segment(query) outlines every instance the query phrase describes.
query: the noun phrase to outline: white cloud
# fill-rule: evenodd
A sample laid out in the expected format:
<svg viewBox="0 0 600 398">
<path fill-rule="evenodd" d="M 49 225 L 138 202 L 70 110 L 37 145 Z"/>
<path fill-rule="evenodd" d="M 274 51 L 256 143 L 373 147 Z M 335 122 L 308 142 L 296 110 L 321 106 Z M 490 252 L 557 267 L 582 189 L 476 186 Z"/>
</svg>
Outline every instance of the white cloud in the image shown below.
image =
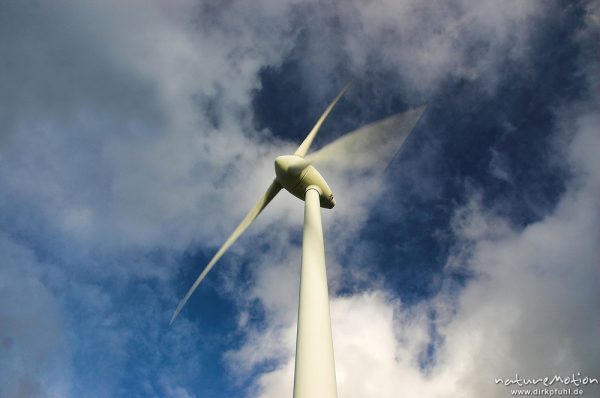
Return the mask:
<svg viewBox="0 0 600 398">
<path fill-rule="evenodd" d="M 502 68 L 512 62 L 526 62 L 532 36 L 536 34 L 537 23 L 553 5 L 542 2 L 509 1 L 500 3 L 492 0 L 478 1 L 464 0 L 441 2 L 395 1 L 391 0 L 375 1 L 356 0 L 348 4 L 327 4 L 320 2 L 307 2 L 292 8 L 297 14 L 310 16 L 311 24 L 302 27 L 302 37 L 306 42 L 297 56 L 303 59 L 301 67 L 312 92 L 320 99 L 327 91 L 323 89 L 339 83 L 339 70 L 353 74 L 360 79 L 367 76 L 378 89 L 397 87 L 418 101 L 426 100 L 447 77 L 478 81 L 483 88 L 492 93 L 502 74 Z M 362 99 L 366 103 L 381 102 L 381 92 L 374 92 L 372 97 Z M 394 76 L 393 80 L 384 74 L 387 70 Z"/>
<path fill-rule="evenodd" d="M 271 160 L 281 149 L 252 139 L 250 90 L 258 86 L 257 74 L 262 66 L 278 65 L 290 49 L 302 29 L 297 15 L 322 15 L 310 26 L 305 55 L 317 59 L 336 43 L 319 45 L 321 32 L 348 42 L 347 55 L 351 66 L 358 62 L 360 51 L 374 51 L 373 43 L 390 36 L 381 62 L 401 68 L 400 77 L 409 81 L 439 81 L 458 65 L 477 70 L 477 76 L 491 76 L 487 68 L 471 63 L 468 49 L 473 38 L 494 44 L 486 51 L 495 57 L 475 57 L 490 62 L 502 55 L 506 45 L 515 50 L 528 36 L 522 21 L 539 10 L 529 3 L 516 2 L 514 7 L 495 7 L 492 2 L 458 3 L 440 10 L 414 2 L 397 4 L 357 2 L 353 7 L 321 7 L 318 13 L 315 4 L 259 2 L 250 6 L 240 3 L 217 7 L 191 1 L 169 3 L 113 2 L 74 4 L 65 2 L 5 6 L 15 21 L 26 18 L 27 23 L 6 25 L 4 37 L 19 38 L 16 42 L 3 42 L 3 58 L 12 60 L 3 72 L 5 120 L 13 120 L 3 131 L 12 138 L 5 142 L 2 161 L 4 202 L 18 202 L 29 207 L 30 223 L 22 223 L 29 234 L 40 224 L 84 246 L 97 245 L 113 251 L 135 246 L 144 250 L 158 247 L 180 251 L 201 241 L 216 246 L 251 204 L 236 198 L 257 199 L 273 176 Z M 310 75 L 309 87 L 323 82 L 318 75 L 334 65 L 327 63 Z M 211 115 L 206 115 L 194 98 L 215 100 Z M 264 216 L 283 215 L 290 205 L 277 204 Z M 329 18 L 340 18 L 340 31 L 330 29 Z M 446 29 L 458 29 L 459 35 L 444 34 Z M 218 129 L 210 123 L 213 117 L 219 118 Z M 359 76 L 366 71 L 350 66 Z M 412 71 L 418 70 L 422 76 L 415 80 Z M 356 213 L 354 205 L 343 217 Z M 335 184 L 343 195 L 344 183 Z M 333 87 L 337 82 L 329 80 L 325 87 Z M 258 165 L 258 173 L 249 172 Z"/>
<path fill-rule="evenodd" d="M 445 289 L 433 298 L 410 308 L 378 291 L 333 299 L 331 306 L 339 395 L 346 397 L 376 396 L 381 397 L 410 396 L 435 397 L 450 396 L 477 397 L 503 397 L 510 393 L 508 388 L 494 383 L 495 378 L 514 378 L 515 374 L 531 378 L 558 375 L 566 376 L 579 372 L 588 377 L 600 377 L 600 363 L 596 354 L 600 348 L 597 337 L 599 332 L 597 275 L 600 256 L 598 249 L 598 159 L 592 152 L 597 143 L 598 116 L 593 114 L 569 118 L 567 136 L 576 131 L 566 153 L 576 177 L 552 214 L 522 230 L 511 229 L 506 221 L 493 215 L 475 201 L 456 211 L 454 230 L 458 240 L 450 268 L 463 267 L 475 275 L 462 290 Z M 260 347 L 279 342 L 264 355 L 281 361 L 281 367 L 264 373 L 256 382 L 262 397 L 290 395 L 293 381 L 293 339 L 273 338 L 267 333 Z M 245 361 L 257 341 L 252 339 L 244 346 L 238 359 Z M 435 349 L 432 362 L 422 363 L 431 343 Z M 277 336 L 294 334 L 295 322 L 289 322 L 286 331 L 280 331 Z M 599 386 L 584 387 L 585 395 L 597 394 Z"/>
<path fill-rule="evenodd" d="M 316 105 L 339 88 L 336 60 L 348 60 L 343 73 L 380 77 L 390 70 L 409 92 L 426 97 L 447 75 L 481 80 L 493 88 L 495 75 L 505 59 L 525 60 L 533 17 L 544 12 L 541 3 L 517 1 L 509 3 L 463 1 L 432 5 L 416 2 L 357 2 L 347 6 L 295 1 L 233 2 L 223 5 L 183 0 L 175 2 L 2 2 L 0 16 L 0 153 L 0 226 L 2 233 L 0 279 L 2 330 L 0 365 L 3 395 L 35 395 L 42 389 L 49 395 L 114 395 L 131 364 L 134 342 L 160 347 L 134 369 L 148 380 L 147 395 L 192 396 L 189 386 L 204 364 L 196 343 L 199 329 L 182 318 L 166 338 L 161 327 L 176 299 L 173 280 L 179 267 L 172 261 L 187 250 L 218 246 L 272 179 L 272 158 L 294 145 L 266 140 L 252 125 L 251 90 L 259 87 L 258 72 L 264 66 L 278 66 L 305 33 L 306 46 L 300 51 L 306 87 L 313 91 Z M 353 391 L 353 352 L 367 363 L 381 363 L 390 380 L 405 371 L 410 382 L 428 391 L 455 386 L 444 379 L 469 373 L 451 367 L 462 360 L 458 353 L 465 325 L 487 317 L 478 306 L 471 317 L 456 317 L 441 325 L 449 343 L 437 354 L 449 363 L 438 363 L 427 377 L 413 367 L 427 337 L 430 320 L 416 310 L 412 311 L 377 293 L 334 300 L 332 308 L 337 329 L 336 348 L 339 353 L 340 391 L 350 395 L 379 387 L 404 388 L 405 383 L 386 385 L 377 373 Z M 227 358 L 240 358 L 248 370 L 275 359 L 284 361 L 284 369 L 262 375 L 259 384 L 267 395 L 277 396 L 276 391 L 290 391 L 292 347 L 297 275 L 288 265 L 298 258 L 298 244 L 289 243 L 302 218 L 301 203 L 281 195 L 248 232 L 271 242 L 241 293 L 261 303 L 268 313 L 268 330 L 249 330 L 247 345 Z M 479 268 L 481 257 L 504 265 L 509 254 L 527 257 L 526 268 L 535 256 L 516 242 L 537 242 L 549 227 L 559 230 L 578 218 L 565 216 L 543 221 L 539 230 L 503 232 L 497 242 L 508 254 L 496 252 L 472 227 L 478 217 L 489 227 L 489 218 L 478 211 L 466 218 L 477 250 L 462 257 L 473 262 L 470 267 L 493 278 L 486 297 L 490 305 L 509 277 Z M 379 191 L 379 181 L 360 182 L 365 190 L 352 190 L 340 175 L 327 177 L 338 196 L 350 198 L 323 217 L 329 237 L 328 254 L 340 253 L 365 219 L 369 191 Z M 466 289 L 457 307 L 471 309 L 480 280 Z M 329 264 L 334 286 L 343 269 L 335 258 Z M 73 357 L 97 358 L 85 374 Z M 511 344 L 514 327 L 507 319 L 500 327 Z M 232 251 L 262 252 L 262 247 L 246 247 L 242 240 Z M 373 351 L 364 341 L 365 336 L 386 343 Z M 351 97 L 355 102 L 385 101 L 378 91 L 370 99 Z M 447 308 L 435 300 L 428 305 L 446 315 Z M 378 328 L 365 328 L 364 317 L 372 317 Z M 286 231 L 274 239 L 273 221 Z M 525 297 L 525 284 L 517 285 L 515 297 Z M 540 295 L 546 291 L 535 281 L 530 281 Z M 137 302 L 129 304 L 129 292 L 135 290 Z M 570 297 L 587 297 L 585 289 Z M 338 334 L 353 324 L 353 333 Z M 537 308 L 532 301 L 524 314 Z M 213 101 L 209 115 L 204 103 Z M 347 349 L 361 343 L 362 350 Z"/>
</svg>

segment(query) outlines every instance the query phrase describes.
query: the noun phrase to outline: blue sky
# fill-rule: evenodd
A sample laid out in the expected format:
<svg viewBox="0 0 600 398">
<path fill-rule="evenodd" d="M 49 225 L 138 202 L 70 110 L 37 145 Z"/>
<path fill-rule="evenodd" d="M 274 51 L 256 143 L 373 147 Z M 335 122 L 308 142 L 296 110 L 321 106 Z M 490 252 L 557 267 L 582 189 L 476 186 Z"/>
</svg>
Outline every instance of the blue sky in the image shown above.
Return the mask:
<svg viewBox="0 0 600 398">
<path fill-rule="evenodd" d="M 598 53 L 600 10 L 595 2 L 459 0 L 432 2 L 382 0 L 339 2 L 261 0 L 252 2 L 173 1 L 39 2 L 0 1 L 0 397 L 276 397 L 291 396 L 303 204 L 289 194 L 280 194 L 207 277 L 173 325 L 167 326 L 172 312 L 202 268 L 273 179 L 273 158 L 293 152 L 330 100 L 351 77 L 355 83 L 326 122 L 315 143 L 316 148 L 368 122 L 428 101 L 425 115 L 382 177 L 353 176 L 321 170 L 338 199 L 335 209 L 323 211 L 339 396 L 507 397 L 510 389 L 494 384 L 494 377 L 571 375 L 600 376 L 598 145 Z M 597 394 L 598 386 L 585 386 L 585 396 Z"/>
</svg>

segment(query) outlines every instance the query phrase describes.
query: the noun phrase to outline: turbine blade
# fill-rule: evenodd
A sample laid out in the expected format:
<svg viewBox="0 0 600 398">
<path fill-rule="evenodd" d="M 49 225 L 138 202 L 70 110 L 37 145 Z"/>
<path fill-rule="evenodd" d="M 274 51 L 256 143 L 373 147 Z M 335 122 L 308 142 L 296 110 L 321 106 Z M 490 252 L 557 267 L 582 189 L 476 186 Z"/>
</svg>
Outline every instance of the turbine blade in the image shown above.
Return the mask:
<svg viewBox="0 0 600 398">
<path fill-rule="evenodd" d="M 347 90 L 349 87 L 352 81 L 349 81 L 344 87 L 341 91 L 327 107 L 312 129 L 293 155 L 304 157 L 308 151 L 315 137 L 325 120 L 331 112 L 334 107 Z"/>
<path fill-rule="evenodd" d="M 305 159 L 315 165 L 347 168 L 358 171 L 371 169 L 375 170 L 379 166 L 385 168 L 400 148 L 424 112 L 426 104 L 391 116 L 372 123 L 346 134 L 315 152 L 308 155 Z"/>
<path fill-rule="evenodd" d="M 265 193 L 256 204 L 249 212 L 212 258 L 183 298 L 179 303 L 169 323 L 171 325 L 198 286 L 208 273 L 227 250 L 241 235 L 251 224 L 268 204 L 277 194 L 283 187 L 275 180 L 274 180 Z"/>
</svg>

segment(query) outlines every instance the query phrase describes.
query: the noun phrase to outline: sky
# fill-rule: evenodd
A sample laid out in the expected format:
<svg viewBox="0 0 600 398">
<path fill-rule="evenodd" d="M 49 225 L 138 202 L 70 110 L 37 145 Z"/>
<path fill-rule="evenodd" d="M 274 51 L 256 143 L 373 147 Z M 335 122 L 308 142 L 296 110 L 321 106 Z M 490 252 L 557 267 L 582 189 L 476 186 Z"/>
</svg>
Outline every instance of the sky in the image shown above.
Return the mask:
<svg viewBox="0 0 600 398">
<path fill-rule="evenodd" d="M 292 395 L 303 203 L 282 191 L 210 273 L 171 327 L 168 322 L 177 304 L 207 262 L 272 181 L 274 157 L 293 152 L 329 102 L 351 78 L 355 82 L 323 126 L 314 144 L 315 149 L 362 125 L 427 102 L 426 112 L 384 173 L 378 176 L 321 170 L 336 196 L 336 208 L 322 211 L 339 397 L 509 397 L 511 389 L 494 378 L 600 377 L 600 163 L 599 65 L 600 7 L 596 1 L 393 0 L 119 1 L 0 1 L 0 397 L 283 397 Z M 599 394 L 598 384 L 582 386 L 586 397 Z"/>
</svg>

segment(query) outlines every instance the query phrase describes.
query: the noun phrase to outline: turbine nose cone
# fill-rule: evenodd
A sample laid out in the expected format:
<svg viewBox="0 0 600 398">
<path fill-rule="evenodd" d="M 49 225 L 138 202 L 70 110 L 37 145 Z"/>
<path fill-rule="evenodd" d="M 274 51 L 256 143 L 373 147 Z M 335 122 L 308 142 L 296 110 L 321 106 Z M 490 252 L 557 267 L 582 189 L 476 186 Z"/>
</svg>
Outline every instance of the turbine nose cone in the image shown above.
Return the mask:
<svg viewBox="0 0 600 398">
<path fill-rule="evenodd" d="M 287 156 L 279 156 L 275 159 L 274 164 L 275 172 L 277 177 L 280 181 L 280 183 L 283 183 L 288 177 L 289 159 L 288 161 Z"/>
<path fill-rule="evenodd" d="M 290 170 L 293 165 L 295 160 L 293 156 L 287 155 L 275 157 L 274 165 L 276 177 L 280 184 L 288 190 L 297 184 L 297 177 Z"/>
<path fill-rule="evenodd" d="M 280 157 L 275 158 L 274 165 L 276 172 L 278 171 L 282 171 L 283 169 L 283 165 L 282 156 L 278 156 Z"/>
<path fill-rule="evenodd" d="M 302 173 L 310 164 L 302 158 L 298 156 L 292 155 L 284 155 L 276 158 L 274 163 L 275 167 L 276 175 L 281 178 L 286 178 L 283 176 L 288 176 L 288 178 L 294 177 L 299 177 Z"/>
</svg>

